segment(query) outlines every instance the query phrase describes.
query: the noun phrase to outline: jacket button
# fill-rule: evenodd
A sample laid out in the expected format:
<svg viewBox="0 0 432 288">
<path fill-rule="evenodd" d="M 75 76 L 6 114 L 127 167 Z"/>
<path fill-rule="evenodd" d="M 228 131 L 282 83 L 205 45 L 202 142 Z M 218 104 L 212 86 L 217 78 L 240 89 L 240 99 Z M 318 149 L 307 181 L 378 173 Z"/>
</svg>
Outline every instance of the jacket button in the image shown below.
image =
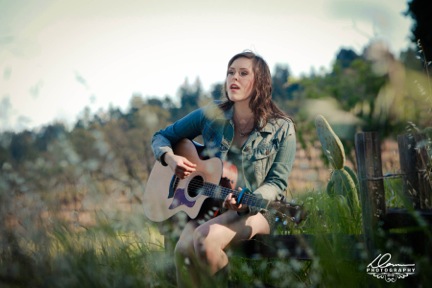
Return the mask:
<svg viewBox="0 0 432 288">
<path fill-rule="evenodd" d="M 250 150 L 250 147 L 248 146 L 246 147 L 245 147 L 244 151 L 247 152 L 251 151 Z"/>
</svg>

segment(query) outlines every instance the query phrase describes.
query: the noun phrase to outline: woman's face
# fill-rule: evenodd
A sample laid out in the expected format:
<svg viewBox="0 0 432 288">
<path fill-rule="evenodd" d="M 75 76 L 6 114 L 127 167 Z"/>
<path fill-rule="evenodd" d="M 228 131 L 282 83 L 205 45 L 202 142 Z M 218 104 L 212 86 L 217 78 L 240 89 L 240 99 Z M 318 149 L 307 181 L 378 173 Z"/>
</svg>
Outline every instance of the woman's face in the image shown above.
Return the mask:
<svg viewBox="0 0 432 288">
<path fill-rule="evenodd" d="M 228 68 L 226 83 L 227 94 L 229 99 L 234 102 L 249 101 L 254 84 L 254 80 L 253 63 L 251 59 L 243 58 L 237 58 Z"/>
</svg>

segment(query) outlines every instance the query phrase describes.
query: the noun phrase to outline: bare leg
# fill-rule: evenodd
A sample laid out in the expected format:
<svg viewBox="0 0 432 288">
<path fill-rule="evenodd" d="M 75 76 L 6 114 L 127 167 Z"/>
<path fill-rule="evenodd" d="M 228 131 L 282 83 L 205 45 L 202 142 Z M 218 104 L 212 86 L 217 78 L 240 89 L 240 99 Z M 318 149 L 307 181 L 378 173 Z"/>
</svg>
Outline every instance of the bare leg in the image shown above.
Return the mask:
<svg viewBox="0 0 432 288">
<path fill-rule="evenodd" d="M 249 216 L 238 216 L 235 211 L 228 211 L 217 217 L 212 219 L 198 227 L 194 233 L 194 247 L 195 253 L 201 264 L 207 266 L 210 274 L 213 275 L 228 264 L 228 257 L 224 250 L 226 249 L 228 245 L 240 242 L 240 241 L 250 239 L 257 234 L 267 234 L 271 231 L 267 221 L 261 213 Z"/>
<path fill-rule="evenodd" d="M 250 239 L 257 234 L 268 234 L 270 230 L 269 224 L 261 213 L 249 216 L 238 216 L 235 211 L 227 211 L 219 216 L 210 220 L 199 226 L 196 221 L 190 221 L 185 227 L 175 248 L 175 259 L 178 287 L 203 287 L 212 283 L 211 278 L 215 273 L 227 266 L 229 260 L 224 250 L 230 244 L 241 242 L 239 241 Z"/>
<path fill-rule="evenodd" d="M 176 270 L 176 274 L 178 287 L 197 287 L 196 284 L 199 283 L 198 275 L 199 271 L 196 271 L 196 260 L 195 253 L 193 247 L 193 235 L 194 231 L 199 224 L 195 221 L 189 221 L 186 225 L 182 232 L 178 241 L 175 248 L 174 253 Z"/>
</svg>

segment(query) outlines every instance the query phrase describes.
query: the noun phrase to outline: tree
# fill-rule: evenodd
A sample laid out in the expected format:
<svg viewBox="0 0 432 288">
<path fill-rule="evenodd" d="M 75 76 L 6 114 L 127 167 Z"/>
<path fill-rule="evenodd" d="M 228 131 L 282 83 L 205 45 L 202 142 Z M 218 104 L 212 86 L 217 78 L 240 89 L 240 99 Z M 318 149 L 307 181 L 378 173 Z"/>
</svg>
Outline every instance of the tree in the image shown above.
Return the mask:
<svg viewBox="0 0 432 288">
<path fill-rule="evenodd" d="M 353 61 L 360 58 L 360 57 L 356 52 L 351 49 L 348 49 L 342 48 L 338 53 L 336 57 L 336 61 L 335 63 L 336 65 L 340 65 L 341 68 L 345 69 L 350 67 Z"/>
<path fill-rule="evenodd" d="M 60 137 L 65 136 L 67 133 L 65 126 L 61 123 L 56 123 L 43 127 L 41 131 L 37 134 L 36 139 L 36 145 L 40 151 L 47 151 L 48 145 Z"/>
<path fill-rule="evenodd" d="M 408 69 L 411 69 L 417 71 L 424 71 L 424 69 L 421 62 L 417 57 L 417 52 L 414 48 L 410 47 L 400 53 L 399 59 L 404 66 Z"/>
<path fill-rule="evenodd" d="M 210 94 L 213 100 L 218 100 L 222 99 L 223 87 L 224 86 L 223 83 L 216 83 L 218 84 L 214 84 L 212 87 Z"/>
<path fill-rule="evenodd" d="M 432 12 L 432 1 L 428 0 L 411 0 L 408 4 L 408 9 L 404 14 L 411 17 L 414 21 L 411 30 L 412 34 L 411 38 L 412 42 L 417 44 L 419 40 L 425 57 L 425 61 L 432 61 L 432 26 L 430 20 L 430 16 Z"/>
<path fill-rule="evenodd" d="M 193 84 L 189 84 L 189 82 L 187 78 L 186 78 L 184 83 L 183 84 L 179 89 L 179 93 L 181 109 L 181 113 L 184 115 L 198 108 L 199 107 L 200 97 L 202 93 L 202 89 L 200 81 L 198 77 Z"/>
<path fill-rule="evenodd" d="M 35 139 L 35 134 L 30 131 L 26 130 L 14 135 L 12 138 L 10 146 L 10 152 L 13 159 L 18 163 L 22 161 L 31 160 L 35 159 L 37 155 L 37 152 L 34 145 Z"/>
<path fill-rule="evenodd" d="M 275 70 L 272 77 L 273 98 L 276 100 L 288 99 L 289 98 L 287 93 L 288 79 L 290 75 L 289 68 L 287 65 L 283 65 L 277 64 L 275 68 Z"/>
<path fill-rule="evenodd" d="M 361 103 L 373 110 L 374 103 L 377 95 L 380 89 L 384 84 L 386 80 L 386 73 L 382 74 L 377 74 L 374 70 L 373 63 L 368 58 L 367 54 L 373 44 L 366 47 L 362 55 L 358 55 L 352 50 L 341 49 L 339 53 L 333 69 L 332 76 L 335 85 L 333 85 L 333 94 L 340 102 L 345 111 L 357 110 L 355 108 Z M 359 109 L 356 114 L 368 123 L 369 113 Z"/>
<path fill-rule="evenodd" d="M 11 142 L 13 137 L 15 134 L 12 132 L 4 132 L 0 134 L 0 167 L 3 167 L 3 164 L 10 161 L 11 159 L 11 154 L 9 148 Z"/>
</svg>

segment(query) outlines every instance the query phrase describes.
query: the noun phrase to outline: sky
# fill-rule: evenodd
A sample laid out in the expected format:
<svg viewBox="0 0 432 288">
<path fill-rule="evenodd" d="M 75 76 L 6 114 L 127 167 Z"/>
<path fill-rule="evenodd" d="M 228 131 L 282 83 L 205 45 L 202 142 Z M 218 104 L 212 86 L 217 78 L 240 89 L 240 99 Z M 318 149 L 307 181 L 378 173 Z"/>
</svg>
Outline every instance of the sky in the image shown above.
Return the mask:
<svg viewBox="0 0 432 288">
<path fill-rule="evenodd" d="M 144 97 L 170 97 L 176 102 L 178 88 L 187 80 L 192 84 L 198 77 L 205 91 L 209 91 L 213 85 L 224 81 L 227 62 L 234 54 L 248 49 L 260 54 L 267 62 L 272 70 L 276 64 L 288 65 L 293 78 L 307 75 L 312 71 L 329 70 L 340 48 L 352 49 L 360 54 L 370 41 L 383 40 L 396 56 L 410 45 L 409 37 L 412 20 L 402 14 L 407 8 L 406 0 L 237 0 L 184 0 L 180 1 L 152 0 L 63 0 L 24 0 L 20 1 L 0 0 L 0 131 L 34 129 L 58 121 L 72 126 L 87 106 L 93 113 L 101 109 L 106 110 L 111 106 L 127 111 L 132 95 L 138 94 Z"/>
</svg>

